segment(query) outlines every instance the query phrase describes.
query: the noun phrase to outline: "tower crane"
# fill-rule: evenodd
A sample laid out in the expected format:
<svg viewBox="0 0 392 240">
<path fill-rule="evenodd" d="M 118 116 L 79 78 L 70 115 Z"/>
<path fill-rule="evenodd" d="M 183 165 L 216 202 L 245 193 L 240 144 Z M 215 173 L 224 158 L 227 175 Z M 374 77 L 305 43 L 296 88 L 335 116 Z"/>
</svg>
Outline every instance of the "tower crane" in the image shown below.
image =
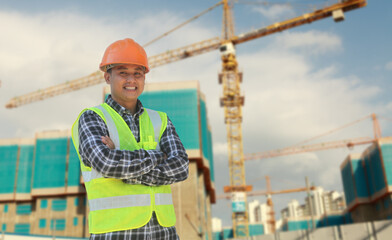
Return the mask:
<svg viewBox="0 0 392 240">
<path fill-rule="evenodd" d="M 222 36 L 203 41 L 156 55 L 148 58 L 150 68 L 156 67 L 219 49 L 221 53 L 222 66 L 222 70 L 219 76 L 219 82 L 223 88 L 223 96 L 220 101 L 221 105 L 224 109 L 226 127 L 227 131 L 228 153 L 228 157 L 230 176 L 230 185 L 225 187 L 225 191 L 232 193 L 234 206 L 239 206 L 232 214 L 234 237 L 241 236 L 248 236 L 249 231 L 248 226 L 248 214 L 246 208 L 246 192 L 251 190 L 251 186 L 246 185 L 245 180 L 244 158 L 242 136 L 242 107 L 244 104 L 244 98 L 240 93 L 240 84 L 242 81 L 242 73 L 239 72 L 236 57 L 235 45 L 243 43 L 289 29 L 306 24 L 332 16 L 336 22 L 344 19 L 344 12 L 360 8 L 366 6 L 366 0 L 343 0 L 335 4 L 280 22 L 248 32 L 239 35 L 235 35 L 234 30 L 234 24 L 232 16 L 232 9 L 233 5 L 229 3 L 229 0 L 222 0 L 217 5 L 223 5 L 223 19 Z M 12 98 L 6 105 L 7 108 L 13 108 L 30 103 L 91 86 L 99 84 L 104 82 L 103 74 L 98 71 L 85 76 L 71 81 L 16 97 Z"/>
</svg>

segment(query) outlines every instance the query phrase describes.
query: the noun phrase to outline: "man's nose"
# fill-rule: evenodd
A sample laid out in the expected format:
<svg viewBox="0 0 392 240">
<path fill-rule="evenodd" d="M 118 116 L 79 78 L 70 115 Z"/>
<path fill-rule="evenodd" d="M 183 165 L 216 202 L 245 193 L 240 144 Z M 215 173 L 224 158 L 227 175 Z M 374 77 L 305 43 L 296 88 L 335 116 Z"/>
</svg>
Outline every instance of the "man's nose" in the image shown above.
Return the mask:
<svg viewBox="0 0 392 240">
<path fill-rule="evenodd" d="M 136 80 L 135 76 L 131 75 L 130 75 L 126 77 L 126 81 L 128 82 L 132 82 L 136 81 Z"/>
</svg>

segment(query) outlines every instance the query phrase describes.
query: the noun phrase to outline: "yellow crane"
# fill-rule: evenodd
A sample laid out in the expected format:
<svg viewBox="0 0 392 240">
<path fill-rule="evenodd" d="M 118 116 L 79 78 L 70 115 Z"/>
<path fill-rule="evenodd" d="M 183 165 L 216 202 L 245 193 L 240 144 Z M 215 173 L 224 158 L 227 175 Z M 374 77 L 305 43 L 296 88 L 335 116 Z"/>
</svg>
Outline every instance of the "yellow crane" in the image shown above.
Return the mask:
<svg viewBox="0 0 392 240">
<path fill-rule="evenodd" d="M 230 185 L 225 187 L 225 192 L 232 192 L 233 212 L 232 216 L 234 237 L 241 236 L 248 236 L 249 232 L 248 225 L 248 214 L 245 206 L 247 205 L 246 192 L 251 190 L 251 186 L 246 185 L 245 180 L 245 173 L 242 134 L 242 107 L 244 104 L 244 98 L 240 93 L 240 85 L 242 81 L 242 75 L 239 71 L 236 59 L 235 45 L 259 38 L 329 17 L 333 17 L 335 21 L 340 21 L 344 19 L 344 12 L 360 8 L 366 6 L 366 0 L 343 0 L 335 4 L 304 14 L 303 15 L 238 35 L 234 35 L 234 24 L 232 16 L 232 9 L 233 5 L 228 0 L 224 0 L 219 2 L 213 6 L 223 5 L 223 17 L 222 36 L 207 40 L 169 51 L 153 56 L 148 59 L 151 68 L 156 67 L 218 49 L 220 50 L 222 62 L 222 71 L 219 75 L 219 82 L 223 88 L 223 96 L 220 101 L 224 110 L 227 133 L 230 180 Z M 99 70 L 86 76 L 51 87 L 13 98 L 6 104 L 6 108 L 14 108 L 26 104 L 87 87 L 102 83 L 104 82 L 103 75 Z"/>
</svg>

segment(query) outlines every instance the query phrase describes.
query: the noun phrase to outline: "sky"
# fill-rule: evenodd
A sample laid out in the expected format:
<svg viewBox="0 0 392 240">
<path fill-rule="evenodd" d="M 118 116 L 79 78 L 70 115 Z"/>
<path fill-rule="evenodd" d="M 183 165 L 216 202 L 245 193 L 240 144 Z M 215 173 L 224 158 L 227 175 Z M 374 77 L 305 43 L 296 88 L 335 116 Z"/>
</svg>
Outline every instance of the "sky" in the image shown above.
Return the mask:
<svg viewBox="0 0 392 240">
<path fill-rule="evenodd" d="M 345 13 L 345 21 L 337 23 L 329 18 L 237 45 L 236 51 L 239 68 L 243 73 L 242 94 L 246 97 L 243 109 L 243 141 L 245 154 L 260 152 L 291 146 L 374 113 L 378 116 L 383 136 L 391 136 L 392 104 L 390 93 L 392 89 L 392 31 L 390 25 L 392 21 L 392 1 L 385 0 L 368 1 L 368 6 Z M 0 139 L 33 138 L 37 132 L 56 129 L 70 129 L 79 112 L 86 107 L 98 105 L 102 100 L 102 84 L 13 109 L 5 109 L 5 105 L 12 97 L 85 76 L 97 70 L 105 48 L 114 41 L 129 37 L 143 45 L 217 3 L 211 0 L 191 1 L 170 0 L 131 1 L 87 0 L 83 1 L 71 0 L 64 1 L 32 0 L 8 1 L 0 0 L 1 37 L 0 42 Z M 314 184 L 328 190 L 343 191 L 339 167 L 349 153 L 362 153 L 367 146 L 357 146 L 352 149 L 342 148 L 245 162 L 246 182 L 252 185 L 254 190 L 266 190 L 265 175 L 270 176 L 272 190 L 278 190 L 305 187 L 305 176 Z M 218 75 L 221 70 L 220 54 L 218 50 L 155 68 L 147 75 L 146 83 L 199 80 L 201 91 L 206 95 L 208 118 L 212 130 L 215 176 L 216 195 L 223 194 L 223 186 L 229 185 L 226 132 L 223 109 L 219 105 L 222 87 L 218 82 Z M 254 0 L 244 1 L 238 0 L 234 5 L 235 34 L 240 34 L 309 12 L 335 2 L 300 0 L 263 2 Z M 221 36 L 222 23 L 222 7 L 218 7 L 166 37 L 146 47 L 146 52 L 150 56 L 208 39 Z M 356 124 L 309 143 L 373 136 L 372 121 L 368 118 Z M 230 201 L 220 200 L 212 206 L 213 217 L 221 218 L 225 227 L 231 225 Z M 280 210 L 286 206 L 292 198 L 304 203 L 305 193 L 273 195 L 276 217 L 280 218 Z M 247 199 L 265 202 L 265 195 Z"/>
</svg>

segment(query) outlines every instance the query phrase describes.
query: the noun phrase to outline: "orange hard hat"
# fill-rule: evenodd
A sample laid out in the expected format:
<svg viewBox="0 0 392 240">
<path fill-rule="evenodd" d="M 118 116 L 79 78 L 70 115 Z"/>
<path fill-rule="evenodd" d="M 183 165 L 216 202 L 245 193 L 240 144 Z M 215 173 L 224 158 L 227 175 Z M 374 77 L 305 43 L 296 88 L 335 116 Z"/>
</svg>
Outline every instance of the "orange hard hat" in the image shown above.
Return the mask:
<svg viewBox="0 0 392 240">
<path fill-rule="evenodd" d="M 105 72 L 112 67 L 118 64 L 134 64 L 139 65 L 145 67 L 145 73 L 149 72 L 148 62 L 147 55 L 145 51 L 142 46 L 141 46 L 132 39 L 127 38 L 125 39 L 116 41 L 107 47 L 103 56 L 102 61 L 100 65 L 100 69 Z"/>
</svg>

